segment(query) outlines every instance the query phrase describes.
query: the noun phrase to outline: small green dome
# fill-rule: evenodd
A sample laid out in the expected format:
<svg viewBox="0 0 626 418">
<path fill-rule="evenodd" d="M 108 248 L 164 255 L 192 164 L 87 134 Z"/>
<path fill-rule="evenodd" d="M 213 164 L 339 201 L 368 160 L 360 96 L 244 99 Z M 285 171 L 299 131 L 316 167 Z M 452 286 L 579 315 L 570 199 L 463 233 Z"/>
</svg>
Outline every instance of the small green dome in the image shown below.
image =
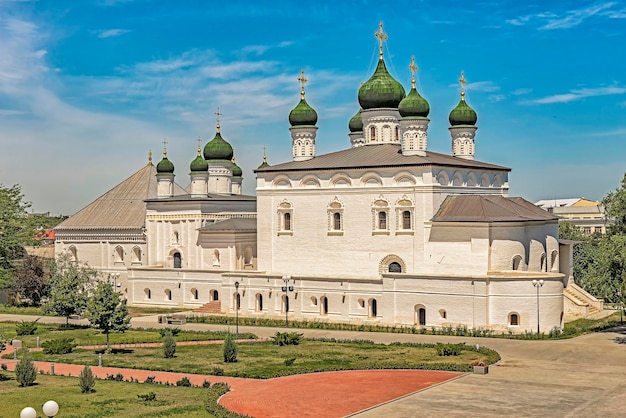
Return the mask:
<svg viewBox="0 0 626 418">
<path fill-rule="evenodd" d="M 389 74 L 383 59 L 381 58 L 378 63 L 376 70 L 370 79 L 361 86 L 358 93 L 358 99 L 362 109 L 385 108 L 397 108 L 402 99 L 405 97 L 405 91 L 402 85 Z"/>
<path fill-rule="evenodd" d="M 400 103 L 398 108 L 399 112 L 402 117 L 427 117 L 429 113 L 430 109 L 429 103 L 419 93 L 415 88 L 412 88 L 409 93 Z"/>
<path fill-rule="evenodd" d="M 219 130 L 218 130 L 214 138 L 205 145 L 203 153 L 205 160 L 222 160 L 231 161 L 233 156 L 233 149 L 231 145 L 221 137 Z"/>
<path fill-rule="evenodd" d="M 290 111 L 289 116 L 289 122 L 291 126 L 312 126 L 316 124 L 318 116 L 316 112 L 306 101 L 303 97 L 295 108 Z"/>
<path fill-rule="evenodd" d="M 463 97 L 462 97 L 460 101 L 456 107 L 452 110 L 449 116 L 449 121 L 451 126 L 464 125 L 475 125 L 477 121 L 477 115 L 475 111 L 467 104 Z"/>
<path fill-rule="evenodd" d="M 208 170 L 208 163 L 199 153 L 196 158 L 191 162 L 190 167 L 190 171 L 193 172 L 207 172 Z"/>
<path fill-rule="evenodd" d="M 233 177 L 242 177 L 242 170 L 233 160 L 232 165 L 232 173 Z"/>
<path fill-rule="evenodd" d="M 168 159 L 166 155 L 164 155 L 162 160 L 158 163 L 156 169 L 158 174 L 173 174 L 174 172 L 174 166 L 172 162 Z"/>
<path fill-rule="evenodd" d="M 349 124 L 349 129 L 351 133 L 358 132 L 362 132 L 363 130 L 363 123 L 361 114 L 361 110 L 359 108 L 359 111 L 350 119 Z"/>
</svg>

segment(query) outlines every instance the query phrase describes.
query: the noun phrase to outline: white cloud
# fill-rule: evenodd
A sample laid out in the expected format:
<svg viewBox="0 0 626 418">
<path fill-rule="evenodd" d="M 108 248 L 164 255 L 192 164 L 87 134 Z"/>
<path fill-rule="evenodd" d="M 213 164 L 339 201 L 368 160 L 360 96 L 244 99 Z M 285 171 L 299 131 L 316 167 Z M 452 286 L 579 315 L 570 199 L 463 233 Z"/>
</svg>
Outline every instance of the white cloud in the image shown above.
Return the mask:
<svg viewBox="0 0 626 418">
<path fill-rule="evenodd" d="M 523 95 L 526 95 L 532 92 L 534 90 L 531 88 L 519 88 L 510 93 L 517 96 Z"/>
<path fill-rule="evenodd" d="M 110 29 L 106 30 L 102 30 L 97 32 L 98 39 L 99 38 L 104 38 L 115 37 L 131 32 L 130 30 L 126 29 Z"/>
<path fill-rule="evenodd" d="M 626 17 L 626 13 L 624 9 L 618 10 L 611 10 L 618 3 L 614 2 L 606 2 L 604 3 L 597 3 L 583 8 L 568 10 L 560 13 L 552 12 L 545 12 L 516 17 L 516 18 L 506 20 L 506 23 L 515 26 L 522 26 L 533 23 L 537 25 L 540 30 L 545 30 L 566 29 L 578 26 L 587 20 L 595 16 L 602 16 L 612 18 L 621 18 Z"/>
<path fill-rule="evenodd" d="M 610 86 L 608 87 L 573 89 L 569 93 L 558 94 L 536 99 L 525 101 L 526 104 L 541 104 L 564 103 L 580 100 L 588 97 L 616 95 L 626 94 L 626 87 L 614 86 Z"/>
<path fill-rule="evenodd" d="M 500 90 L 500 87 L 491 81 L 480 81 L 478 82 L 467 83 L 465 87 L 467 91 L 484 92 L 495 92 Z"/>
<path fill-rule="evenodd" d="M 506 99 L 506 96 L 501 94 L 497 95 L 491 95 L 487 98 L 492 102 L 500 102 Z"/>
</svg>

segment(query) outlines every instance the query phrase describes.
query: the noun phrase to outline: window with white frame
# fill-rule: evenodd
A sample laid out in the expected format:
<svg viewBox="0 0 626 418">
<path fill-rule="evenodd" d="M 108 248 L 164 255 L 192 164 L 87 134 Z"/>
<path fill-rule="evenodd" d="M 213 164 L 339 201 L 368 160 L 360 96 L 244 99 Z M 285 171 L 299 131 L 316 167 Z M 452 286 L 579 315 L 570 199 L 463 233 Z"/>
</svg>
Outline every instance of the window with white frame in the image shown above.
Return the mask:
<svg viewBox="0 0 626 418">
<path fill-rule="evenodd" d="M 291 203 L 285 200 L 279 204 L 277 213 L 278 215 L 278 235 L 289 235 L 293 234 L 293 208 Z"/>
<path fill-rule="evenodd" d="M 373 234 L 389 234 L 389 206 L 388 201 L 381 197 L 374 202 L 372 206 L 373 226 Z"/>
<path fill-rule="evenodd" d="M 342 203 L 336 197 L 333 201 L 329 203 L 327 210 L 328 218 L 328 235 L 342 235 L 344 222 L 343 215 L 344 208 Z"/>
<path fill-rule="evenodd" d="M 412 201 L 405 195 L 400 199 L 396 202 L 396 234 L 412 234 L 414 230 L 414 205 Z"/>
</svg>

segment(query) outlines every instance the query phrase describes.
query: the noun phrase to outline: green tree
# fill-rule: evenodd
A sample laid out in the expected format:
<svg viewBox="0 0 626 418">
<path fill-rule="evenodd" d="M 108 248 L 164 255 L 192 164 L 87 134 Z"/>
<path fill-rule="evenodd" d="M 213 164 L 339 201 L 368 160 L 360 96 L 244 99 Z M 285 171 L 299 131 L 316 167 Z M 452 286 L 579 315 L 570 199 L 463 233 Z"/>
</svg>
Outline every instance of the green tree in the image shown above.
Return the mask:
<svg viewBox="0 0 626 418">
<path fill-rule="evenodd" d="M 223 354 L 224 362 L 229 363 L 237 362 L 238 348 L 236 342 L 233 337 L 232 333 L 228 332 L 226 336 L 224 341 L 223 348 Z"/>
<path fill-rule="evenodd" d="M 39 305 L 42 298 L 48 296 L 48 278 L 49 274 L 46 270 L 45 262 L 42 258 L 32 255 L 26 255 L 18 265 L 14 272 L 14 276 L 10 287 L 12 292 L 21 299 L 25 298 L 30 300 L 32 304 Z"/>
<path fill-rule="evenodd" d="M 17 363 L 15 367 L 15 371 L 16 379 L 20 387 L 24 387 L 31 386 L 35 382 L 37 375 L 37 370 L 33 362 L 27 349 L 23 347 L 21 359 Z"/>
<path fill-rule="evenodd" d="M 63 254 L 52 263 L 49 283 L 50 291 L 49 302 L 44 306 L 44 310 L 65 317 L 67 325 L 70 316 L 83 314 L 87 305 L 87 289 L 92 282 L 97 278 L 97 272 L 86 265 L 72 261 L 69 254 Z"/>
<path fill-rule="evenodd" d="M 130 327 L 130 319 L 126 302 L 110 283 L 101 281 L 94 290 L 92 296 L 88 299 L 87 306 L 87 315 L 92 325 L 106 334 L 106 339 L 107 351 L 109 351 L 109 335 L 111 331 L 123 332 Z"/>
<path fill-rule="evenodd" d="M 14 261 L 23 257 L 24 253 L 24 242 L 35 233 L 25 222 L 27 209 L 30 207 L 30 203 L 25 202 L 19 185 L 15 185 L 11 187 L 6 187 L 0 184 L 0 288 L 4 288 L 8 285 L 14 269 Z"/>
<path fill-rule="evenodd" d="M 171 331 L 169 329 L 165 334 L 163 338 L 163 342 L 162 346 L 165 359 L 166 358 L 173 358 L 175 354 L 176 350 L 176 342 Z"/>
<path fill-rule="evenodd" d="M 91 369 L 87 364 L 81 371 L 79 375 L 79 386 L 81 390 L 81 393 L 89 393 L 94 392 L 95 378 Z"/>
<path fill-rule="evenodd" d="M 619 187 L 615 191 L 608 193 L 602 201 L 604 208 L 607 221 L 607 235 L 626 235 L 626 174 L 625 174 Z"/>
</svg>

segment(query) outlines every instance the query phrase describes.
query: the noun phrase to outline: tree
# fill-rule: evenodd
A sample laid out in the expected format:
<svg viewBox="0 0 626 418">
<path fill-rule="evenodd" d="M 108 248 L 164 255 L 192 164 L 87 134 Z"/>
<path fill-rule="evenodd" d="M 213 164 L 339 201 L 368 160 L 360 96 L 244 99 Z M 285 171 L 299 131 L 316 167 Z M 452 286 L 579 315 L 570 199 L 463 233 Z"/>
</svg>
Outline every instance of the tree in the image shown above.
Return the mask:
<svg viewBox="0 0 626 418">
<path fill-rule="evenodd" d="M 224 341 L 223 348 L 223 354 L 224 362 L 228 363 L 237 362 L 237 358 L 238 348 L 236 342 L 233 337 L 229 331 L 226 336 Z"/>
<path fill-rule="evenodd" d="M 30 255 L 26 255 L 14 272 L 14 276 L 11 282 L 11 291 L 20 298 L 30 299 L 31 303 L 38 306 L 42 298 L 48 295 L 48 274 L 45 267 L 44 262 L 41 257 Z"/>
<path fill-rule="evenodd" d="M 14 269 L 14 261 L 24 256 L 24 243 L 27 238 L 31 236 L 34 232 L 24 221 L 26 218 L 26 210 L 30 207 L 30 203 L 24 202 L 20 186 L 16 185 L 9 188 L 0 184 L 0 288 L 5 288 L 7 285 Z"/>
<path fill-rule="evenodd" d="M 69 254 L 63 254 L 52 263 L 49 284 L 50 292 L 49 301 L 44 307 L 46 311 L 55 313 L 66 318 L 66 325 L 70 316 L 83 314 L 87 304 L 87 289 L 97 276 L 97 272 L 85 265 L 71 260 Z"/>
<path fill-rule="evenodd" d="M 173 358 L 175 354 L 176 350 L 176 342 L 171 331 L 169 329 L 165 334 L 163 338 L 163 344 L 162 346 L 165 359 L 166 358 Z"/>
<path fill-rule="evenodd" d="M 607 234 L 612 235 L 626 235 L 626 173 L 621 181 L 621 185 L 614 192 L 609 192 L 602 201 L 602 205 L 604 206 L 606 221 L 607 219 Z"/>
<path fill-rule="evenodd" d="M 107 351 L 109 351 L 109 335 L 111 331 L 123 332 L 130 327 L 130 319 L 126 302 L 110 283 L 102 281 L 99 282 L 92 295 L 87 302 L 87 315 L 92 325 L 96 327 L 106 334 L 106 341 Z"/>
<path fill-rule="evenodd" d="M 95 382 L 95 378 L 91 369 L 87 364 L 81 371 L 79 375 L 79 386 L 81 390 L 81 393 L 90 393 L 94 391 Z"/>
<path fill-rule="evenodd" d="M 17 363 L 15 367 L 15 371 L 16 379 L 20 387 L 24 387 L 31 386 L 35 382 L 37 375 L 37 370 L 33 362 L 27 349 L 23 347 L 21 359 Z"/>
</svg>

